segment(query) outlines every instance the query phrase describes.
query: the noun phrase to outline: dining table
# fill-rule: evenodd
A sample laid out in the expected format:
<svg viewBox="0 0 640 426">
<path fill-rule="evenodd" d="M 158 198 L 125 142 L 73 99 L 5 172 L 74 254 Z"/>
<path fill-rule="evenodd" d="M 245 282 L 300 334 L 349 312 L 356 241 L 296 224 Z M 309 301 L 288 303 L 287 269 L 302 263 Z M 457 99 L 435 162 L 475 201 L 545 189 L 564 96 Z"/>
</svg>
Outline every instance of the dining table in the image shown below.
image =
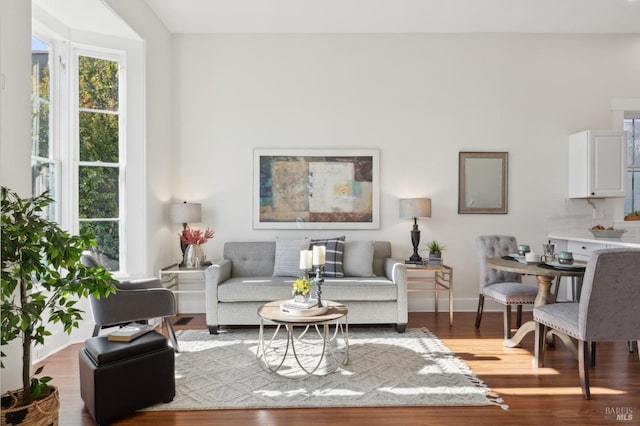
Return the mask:
<svg viewBox="0 0 640 426">
<path fill-rule="evenodd" d="M 493 269 L 525 275 L 535 276 L 538 290 L 534 303 L 534 307 L 540 306 L 550 303 L 555 303 L 555 298 L 551 291 L 551 287 L 554 280 L 558 277 L 575 277 L 582 278 L 585 272 L 586 262 L 579 262 L 575 261 L 572 265 L 561 265 L 556 262 L 539 262 L 529 263 L 517 260 L 515 256 L 504 256 L 502 257 L 491 257 L 486 260 L 488 266 Z M 508 347 L 516 347 L 528 333 L 535 331 L 535 321 L 531 320 L 521 325 L 513 336 L 509 339 L 505 339 L 503 346 Z M 554 331 L 551 333 L 560 338 L 573 354 L 577 358 L 577 349 L 570 337 L 565 334 Z"/>
</svg>

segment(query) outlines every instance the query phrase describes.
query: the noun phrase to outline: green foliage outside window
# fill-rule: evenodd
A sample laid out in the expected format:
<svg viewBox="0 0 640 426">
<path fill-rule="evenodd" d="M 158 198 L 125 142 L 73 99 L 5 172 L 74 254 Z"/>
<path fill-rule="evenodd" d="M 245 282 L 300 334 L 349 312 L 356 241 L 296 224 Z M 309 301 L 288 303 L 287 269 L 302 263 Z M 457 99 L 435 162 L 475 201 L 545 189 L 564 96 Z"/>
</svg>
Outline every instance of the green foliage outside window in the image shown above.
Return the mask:
<svg viewBox="0 0 640 426">
<path fill-rule="evenodd" d="M 118 62 L 84 56 L 79 56 L 79 81 L 79 158 L 82 163 L 79 168 L 79 206 L 80 230 L 94 233 L 98 244 L 97 253 L 109 270 L 119 270 L 119 197 L 120 193 L 119 170 L 120 153 L 119 148 L 119 130 L 118 92 L 119 88 L 118 75 Z"/>
</svg>

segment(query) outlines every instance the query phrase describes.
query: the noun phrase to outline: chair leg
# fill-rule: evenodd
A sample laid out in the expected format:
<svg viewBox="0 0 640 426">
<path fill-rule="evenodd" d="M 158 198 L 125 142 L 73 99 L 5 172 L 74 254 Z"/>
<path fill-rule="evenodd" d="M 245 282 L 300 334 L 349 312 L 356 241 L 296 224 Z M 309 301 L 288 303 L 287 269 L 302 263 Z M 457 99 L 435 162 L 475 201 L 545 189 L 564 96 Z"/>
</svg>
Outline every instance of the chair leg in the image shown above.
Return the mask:
<svg viewBox="0 0 640 426">
<path fill-rule="evenodd" d="M 93 331 L 92 337 L 97 337 L 101 329 L 101 326 L 99 325 L 95 325 Z"/>
<path fill-rule="evenodd" d="M 586 341 L 578 341 L 578 351 L 579 373 L 581 386 L 584 399 L 590 399 L 589 374 L 589 370 L 588 366 L 590 357 L 589 350 L 590 343 Z"/>
<path fill-rule="evenodd" d="M 517 305 L 516 323 L 516 327 L 519 328 L 522 324 L 522 316 L 523 306 L 521 305 Z"/>
<path fill-rule="evenodd" d="M 546 349 L 546 341 L 547 327 L 540 323 L 536 322 L 535 333 L 534 363 L 537 367 L 541 368 L 544 367 L 544 357 Z"/>
<path fill-rule="evenodd" d="M 596 344 L 595 342 L 591 342 L 590 353 L 590 366 L 593 367 L 595 366 L 596 362 Z"/>
<path fill-rule="evenodd" d="M 479 296 L 478 302 L 477 313 L 475 323 L 475 328 L 479 328 L 480 326 L 482 315 L 483 313 L 484 297 L 481 293 Z"/>
<path fill-rule="evenodd" d="M 557 276 L 555 281 L 554 288 L 554 300 L 557 301 L 561 282 L 561 276 Z"/>
<path fill-rule="evenodd" d="M 169 317 L 164 317 L 164 321 L 173 347 L 176 353 L 180 352 L 179 347 L 179 345 L 172 325 Z"/>
<path fill-rule="evenodd" d="M 504 312 L 504 339 L 510 339 L 511 337 L 511 305 L 505 305 Z"/>
</svg>

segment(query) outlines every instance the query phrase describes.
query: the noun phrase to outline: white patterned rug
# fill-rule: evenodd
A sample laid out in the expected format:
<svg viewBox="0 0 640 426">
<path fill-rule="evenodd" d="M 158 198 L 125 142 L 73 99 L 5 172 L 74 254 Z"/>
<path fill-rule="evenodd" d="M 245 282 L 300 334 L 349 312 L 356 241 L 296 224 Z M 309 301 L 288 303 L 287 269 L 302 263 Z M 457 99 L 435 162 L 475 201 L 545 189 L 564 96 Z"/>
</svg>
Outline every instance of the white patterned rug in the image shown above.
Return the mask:
<svg viewBox="0 0 640 426">
<path fill-rule="evenodd" d="M 409 329 L 402 335 L 391 328 L 350 327 L 349 332 L 349 364 L 327 375 L 302 378 L 283 377 L 265 370 L 256 357 L 258 329 L 234 329 L 223 331 L 218 335 L 211 335 L 205 330 L 188 330 L 177 332 L 181 351 L 176 357 L 176 397 L 171 403 L 154 405 L 147 410 L 200 410 L 266 408 L 323 407 L 414 406 L 478 406 L 495 404 L 507 408 L 499 397 L 491 392 L 436 336 L 426 329 Z M 307 366 L 309 351 L 318 351 L 319 345 L 313 345 L 313 349 L 301 349 L 312 345 L 296 344 L 297 354 L 303 364 Z M 300 371 L 290 350 L 289 355 L 279 372 L 285 374 Z M 278 354 L 271 353 L 273 360 L 282 354 L 282 346 Z M 279 337 L 285 342 L 285 334 L 281 330 Z M 325 372 L 324 362 L 318 372 Z M 274 329 L 267 329 L 265 333 L 270 335 Z M 344 346 L 335 349 L 343 350 Z"/>
</svg>

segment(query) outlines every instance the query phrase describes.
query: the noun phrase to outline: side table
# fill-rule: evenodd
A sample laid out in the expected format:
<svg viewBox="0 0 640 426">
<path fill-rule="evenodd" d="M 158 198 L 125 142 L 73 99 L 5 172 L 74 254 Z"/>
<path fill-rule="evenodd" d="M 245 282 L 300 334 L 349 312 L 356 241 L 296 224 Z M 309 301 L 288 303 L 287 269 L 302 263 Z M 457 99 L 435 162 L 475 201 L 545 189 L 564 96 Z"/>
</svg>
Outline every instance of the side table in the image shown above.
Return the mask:
<svg viewBox="0 0 640 426">
<path fill-rule="evenodd" d="M 434 292 L 435 313 L 438 313 L 439 291 L 448 291 L 449 303 L 449 325 L 453 326 L 453 269 L 446 265 L 418 265 L 406 264 L 407 274 L 408 292 L 419 292 L 430 291 Z"/>
<path fill-rule="evenodd" d="M 196 268 L 180 267 L 179 264 L 173 264 L 159 270 L 159 278 L 164 288 L 170 289 L 176 296 L 176 301 L 178 305 L 178 312 L 183 311 L 191 313 L 205 312 L 204 309 L 205 280 L 204 272 L 208 266 L 203 266 Z M 178 295 L 190 295 L 190 297 L 185 297 L 181 302 Z"/>
</svg>

